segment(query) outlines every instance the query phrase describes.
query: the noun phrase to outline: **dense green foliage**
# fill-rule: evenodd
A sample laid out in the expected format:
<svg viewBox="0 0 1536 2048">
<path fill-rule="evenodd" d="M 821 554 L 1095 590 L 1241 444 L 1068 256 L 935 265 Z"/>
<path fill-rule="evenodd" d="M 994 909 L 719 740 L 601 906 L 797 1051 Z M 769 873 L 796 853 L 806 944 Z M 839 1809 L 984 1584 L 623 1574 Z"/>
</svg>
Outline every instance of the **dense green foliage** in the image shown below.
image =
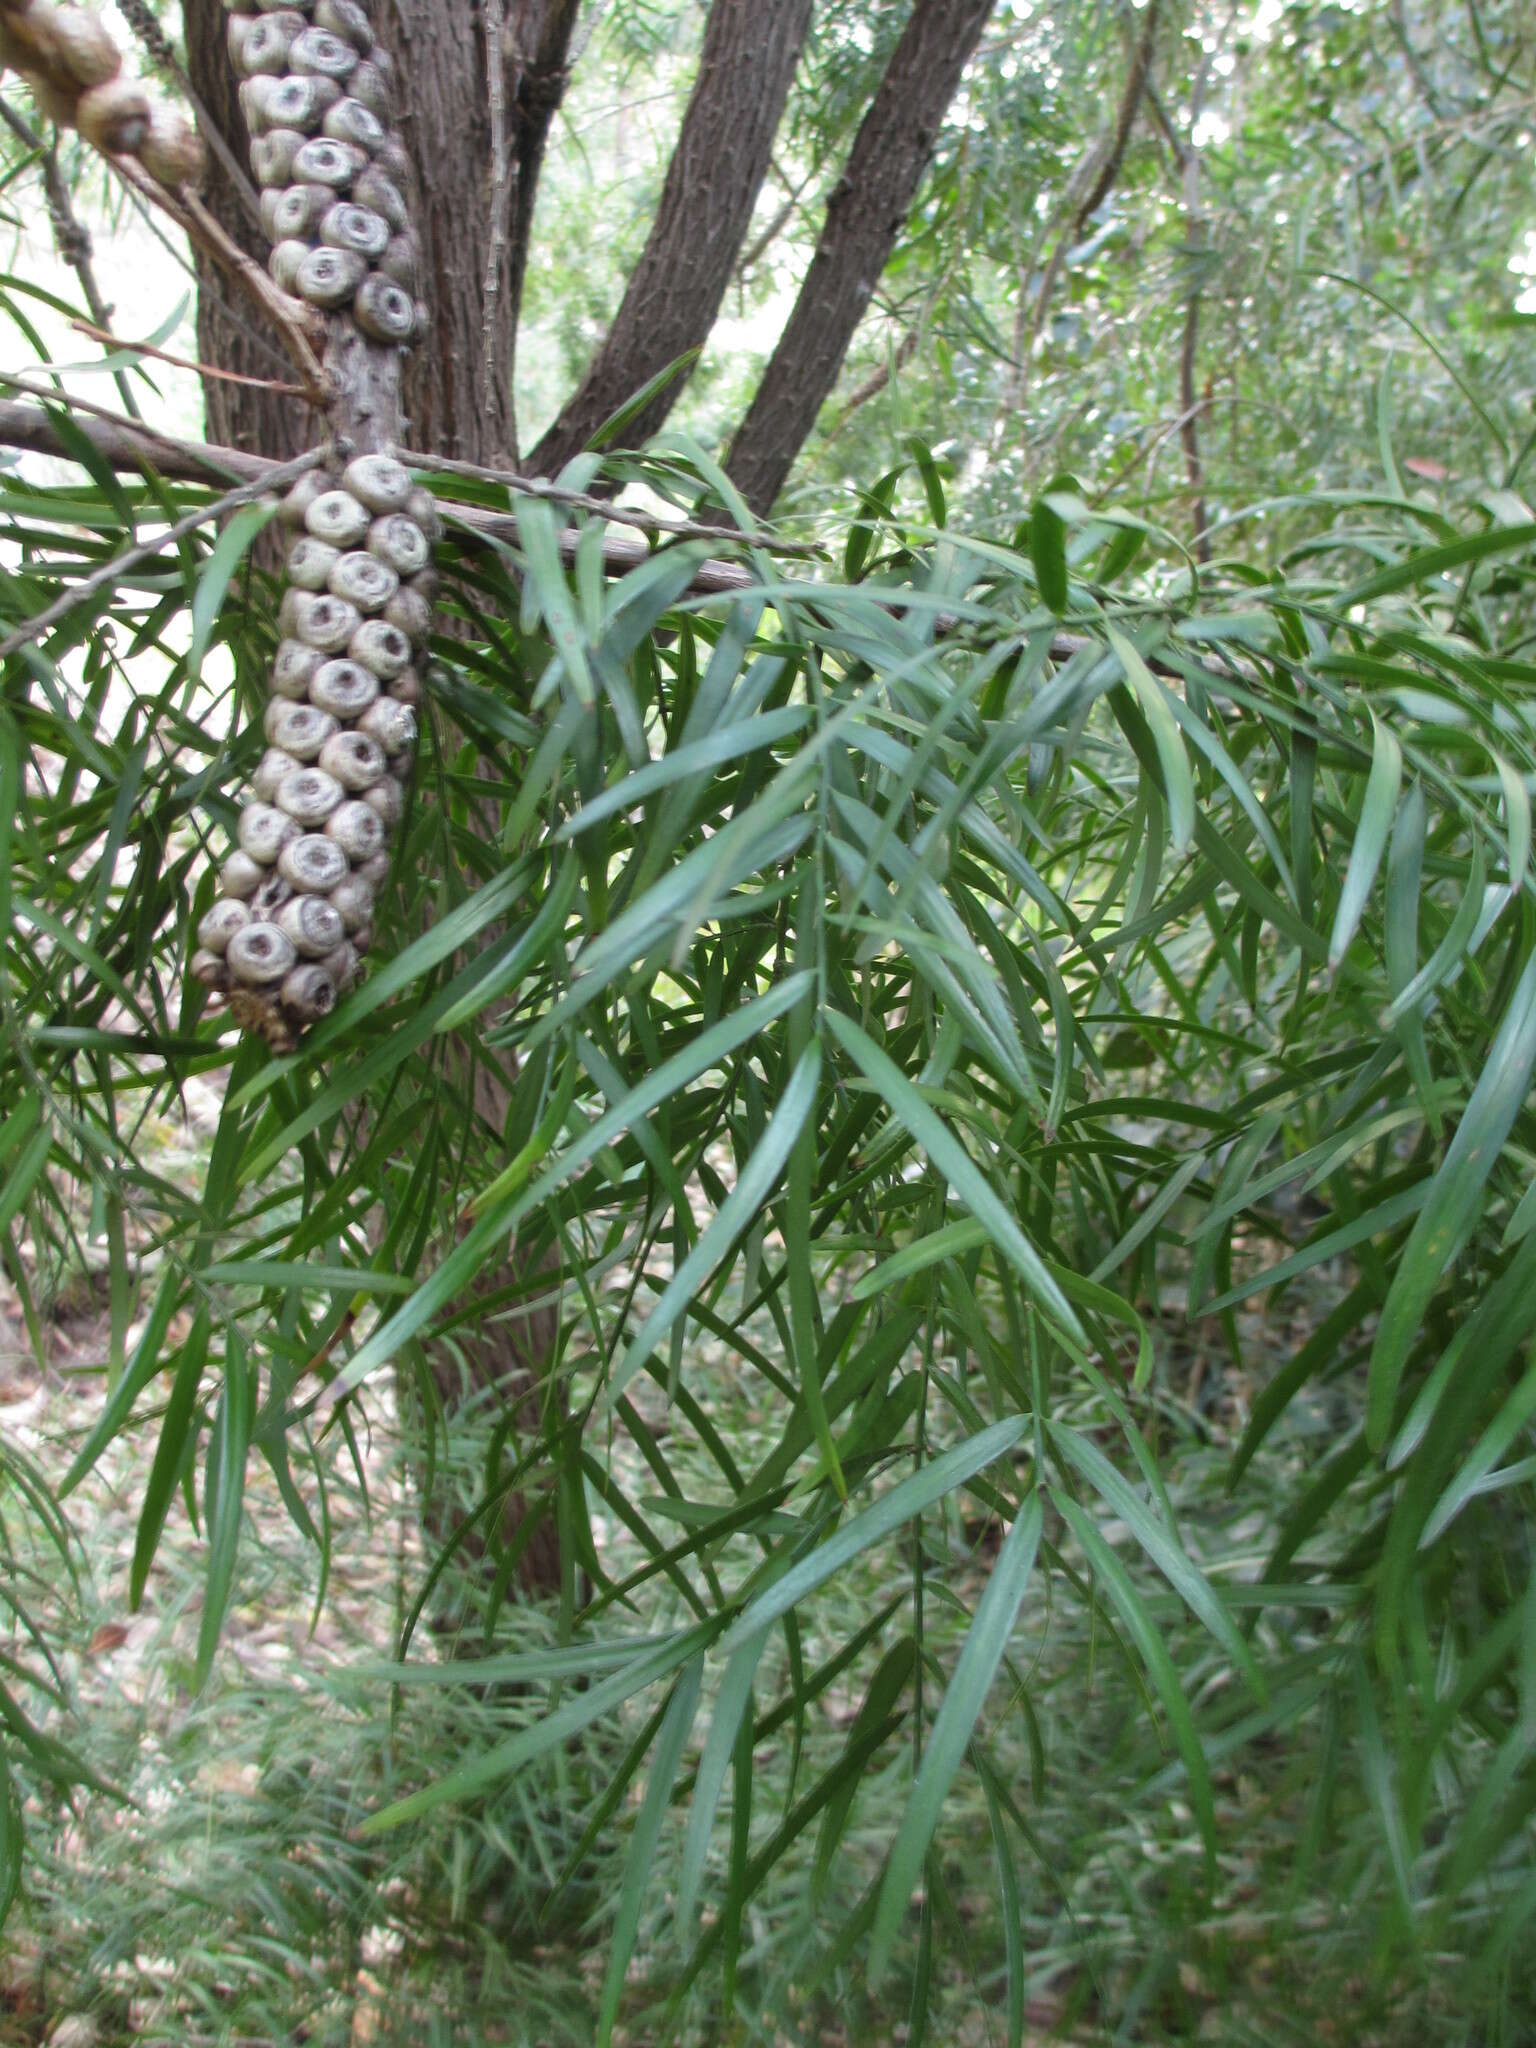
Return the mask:
<svg viewBox="0 0 1536 2048">
<path fill-rule="evenodd" d="M 1532 378 L 1507 267 L 1530 191 L 1529 58 L 1474 9 L 1412 67 L 1376 10 L 1299 10 L 1224 77 L 1252 77 L 1239 140 L 1211 148 L 1206 322 L 1237 398 L 1206 435 L 1213 560 L 1193 558 L 1187 500 L 1158 478 L 1190 249 L 1153 136 L 1142 133 L 1092 248 L 1075 252 L 1016 423 L 995 441 L 1005 290 L 1062 213 L 1019 201 L 1048 163 L 1064 192 L 1077 96 L 1123 60 L 1103 22 L 1047 76 L 1018 152 L 992 104 L 1017 107 L 1034 24 L 980 69 L 976 123 L 1008 179 L 950 152 L 891 289 L 932 308 L 931 343 L 834 446 L 863 488 L 832 496 L 829 450 L 811 450 L 799 498 L 820 557 L 686 539 L 608 577 L 598 521 L 442 475 L 433 489 L 518 512 L 517 546 L 451 533 L 429 741 L 396 864 L 384 957 L 299 1055 L 274 1060 L 206 1016 L 185 968 L 276 633 L 250 515 L 109 577 L 6 663 L 0 714 L 0 1258 L 42 1352 L 51 1294 L 82 1266 L 105 1269 L 105 1387 L 65 1473 L 6 1445 L 5 1899 L 69 1784 L 133 1768 L 72 1715 L 46 1558 L 109 1463 L 136 1522 L 126 1592 L 136 1606 L 189 1516 L 202 1541 L 201 1605 L 170 1678 L 259 1778 L 243 1823 L 272 1902 L 236 1947 L 282 1953 L 269 2017 L 330 1940 L 373 1924 L 392 1883 L 426 1901 L 401 1938 L 472 1921 L 502 1877 L 508 1945 L 595 1923 L 604 1947 L 576 2038 L 811 2039 L 836 2000 L 857 2039 L 983 2006 L 1013 2043 L 1040 1988 L 1101 2039 L 1189 2039 L 1228 2000 L 1232 2040 L 1311 2040 L 1339 2000 L 1397 2039 L 1519 2039 L 1536 2017 L 1530 1969 L 1536 1229 L 1535 521 L 1523 497 Z M 317 1708 L 260 1692 L 221 1720 L 222 1640 L 252 1580 L 251 1497 L 281 1496 L 317 1595 L 376 1469 L 371 1432 L 449 1465 L 470 1512 L 436 1557 L 404 1560 L 394 1640 L 323 1682 L 357 1717 L 324 1725 L 326 1805 L 290 1795 L 278 1739 Z M 5 478 L 4 630 L 213 493 L 113 475 L 82 442 L 74 482 Z M 442 1416 L 424 1348 L 559 1291 L 559 1343 L 533 1412 Z M 737 510 L 706 448 L 680 434 L 608 468 L 683 510 Z M 217 1123 L 195 1174 L 149 1144 L 190 1085 L 214 1084 Z M 521 1548 L 545 1518 L 560 1532 L 562 1594 L 536 1618 L 511 1597 Z M 842 119 L 835 66 L 796 118 L 806 160 Z M 1319 99 L 1320 64 L 1384 132 L 1376 151 Z M 476 1113 L 479 1065 L 518 1075 L 504 1129 Z M 204 1875 L 221 1927 L 245 1926 L 239 1863 Z M 470 1294 L 515 1234 L 530 1258 L 520 1283 Z M 725 595 L 693 587 L 723 552 L 745 572 Z M 1466 242 L 1474 202 L 1505 237 Z"/>
</svg>

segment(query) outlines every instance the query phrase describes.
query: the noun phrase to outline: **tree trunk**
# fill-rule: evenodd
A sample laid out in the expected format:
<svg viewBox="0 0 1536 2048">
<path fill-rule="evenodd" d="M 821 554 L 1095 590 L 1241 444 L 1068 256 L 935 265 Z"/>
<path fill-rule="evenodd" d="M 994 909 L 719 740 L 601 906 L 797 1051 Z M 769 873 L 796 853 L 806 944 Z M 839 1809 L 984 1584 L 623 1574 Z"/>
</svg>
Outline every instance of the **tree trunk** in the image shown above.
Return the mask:
<svg viewBox="0 0 1536 2048">
<path fill-rule="evenodd" d="M 402 136 L 417 171 L 416 221 L 422 244 L 422 278 L 431 324 L 406 387 L 411 444 L 450 457 L 495 464 L 514 460 L 518 443 L 512 397 L 513 272 L 505 193 L 491 176 L 493 118 L 484 6 L 443 6 L 442 0 L 394 0 L 380 24 L 400 74 Z M 496 53 L 502 81 L 506 65 Z"/>
<path fill-rule="evenodd" d="M 444 7 L 440 0 L 396 0 L 379 11 L 381 29 L 397 63 L 401 131 L 418 173 L 412 205 L 433 325 L 410 356 L 405 373 L 406 432 L 412 444 L 471 462 L 502 462 L 516 453 L 511 383 L 516 301 L 526 262 L 513 242 L 531 223 L 535 184 L 546 137 L 564 86 L 564 61 L 580 0 L 507 0 L 501 96 L 508 178 L 499 196 L 491 190 L 492 125 L 483 8 Z M 500 1311 L 459 1334 L 458 1357 L 436 1346 L 429 1357 L 440 1400 L 450 1411 L 463 1398 L 463 1380 L 497 1388 L 525 1431 L 536 1423 L 541 1385 L 556 1340 L 557 1314 L 547 1307 L 530 1315 Z M 288 454 L 311 444 L 319 422 L 305 408 L 271 393 L 209 379 L 204 383 L 210 436 L 236 447 Z M 218 0 L 187 0 L 186 36 L 192 84 L 242 162 L 248 161 L 248 141 L 225 45 L 225 13 Z M 219 279 L 200 273 L 199 340 L 206 361 L 260 376 L 290 377 L 291 369 L 241 307 L 229 308 Z M 225 227 L 264 265 L 268 243 L 232 181 L 215 168 L 206 195 Z M 518 1580 L 531 1592 L 550 1593 L 560 1585 L 560 1560 L 553 1518 L 544 1522 L 523 1554 Z M 474 1108 L 484 1130 L 498 1135 L 505 1126 L 510 1076 L 481 1067 L 473 1075 Z M 527 1269 L 514 1246 L 501 1270 L 482 1275 L 476 1294 L 514 1287 Z M 510 1541 L 524 1520 L 527 1502 L 513 1497 L 501 1520 L 502 1535 Z M 447 1534 L 442 1504 L 427 1504 L 428 1526 Z"/>
<path fill-rule="evenodd" d="M 812 0 L 715 0 L 709 15 L 699 69 L 648 239 L 607 336 L 578 389 L 529 458 L 538 473 L 553 474 L 589 443 L 596 430 L 632 395 L 679 358 L 702 347 L 713 327 L 749 226 L 811 14 Z M 623 444 L 636 446 L 660 427 L 687 377 L 683 372 L 650 400 L 625 426 Z"/>
<path fill-rule="evenodd" d="M 754 511 L 768 512 L 830 391 L 913 202 L 923 172 L 931 158 L 940 125 L 992 10 L 993 0 L 917 0 L 831 198 L 821 236 L 803 287 L 725 462 L 728 473 Z"/>
</svg>

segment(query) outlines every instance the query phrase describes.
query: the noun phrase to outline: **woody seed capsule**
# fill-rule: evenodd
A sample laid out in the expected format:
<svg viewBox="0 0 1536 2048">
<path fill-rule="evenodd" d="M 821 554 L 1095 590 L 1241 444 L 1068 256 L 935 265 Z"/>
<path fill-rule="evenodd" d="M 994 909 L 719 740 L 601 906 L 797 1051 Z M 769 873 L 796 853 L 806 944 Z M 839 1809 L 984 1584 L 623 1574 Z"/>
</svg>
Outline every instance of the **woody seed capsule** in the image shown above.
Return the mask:
<svg viewBox="0 0 1536 2048">
<path fill-rule="evenodd" d="M 379 744 L 366 734 L 353 731 L 338 731 L 324 746 L 319 757 L 320 765 L 350 792 L 356 794 L 364 792 L 385 773 L 386 759 Z"/>
<path fill-rule="evenodd" d="M 405 504 L 413 489 L 410 473 L 403 464 L 390 456 L 374 454 L 355 457 L 343 471 L 342 486 L 373 514 L 385 514 L 397 511 Z"/>
<path fill-rule="evenodd" d="M 385 828 L 377 813 L 361 800 L 350 800 L 340 806 L 327 822 L 325 832 L 354 864 L 362 863 L 383 849 Z"/>
<path fill-rule="evenodd" d="M 311 683 L 309 695 L 312 704 L 345 722 L 355 721 L 367 711 L 380 694 L 379 682 L 371 672 L 352 660 L 343 658 L 326 662 L 316 673 Z"/>
<path fill-rule="evenodd" d="M 275 802 L 278 790 L 284 779 L 301 765 L 295 757 L 276 747 L 268 747 L 252 778 L 254 793 L 260 801 L 270 804 Z"/>
<path fill-rule="evenodd" d="M 328 655 L 338 654 L 358 632 L 363 617 L 356 607 L 329 593 L 288 592 L 288 596 L 298 600 L 296 634 L 308 645 Z"/>
<path fill-rule="evenodd" d="M 359 66 L 359 53 L 347 42 L 323 28 L 308 28 L 295 38 L 288 54 L 290 68 L 296 73 L 316 75 L 341 82 L 351 76 Z"/>
<path fill-rule="evenodd" d="M 314 233 L 319 222 L 334 202 L 335 195 L 329 187 L 314 183 L 297 183 L 287 187 L 278 197 L 273 210 L 271 233 L 278 239 L 292 238 L 302 240 Z M 319 488 L 326 488 L 326 483 L 323 479 Z"/>
<path fill-rule="evenodd" d="M 278 862 L 278 874 L 297 891 L 325 895 L 336 889 L 348 877 L 349 865 L 346 854 L 335 841 L 321 834 L 306 834 L 293 840 L 283 849 Z"/>
<path fill-rule="evenodd" d="M 271 676 L 271 687 L 278 696 L 300 701 L 306 694 L 310 680 L 325 658 L 319 650 L 293 637 L 280 641 Z"/>
<path fill-rule="evenodd" d="M 371 522 L 366 508 L 346 490 L 333 488 L 314 498 L 305 515 L 306 528 L 312 535 L 342 549 L 352 548 L 371 533 Z"/>
<path fill-rule="evenodd" d="M 301 130 L 307 135 L 315 135 L 326 114 L 341 98 L 341 89 L 333 80 L 311 76 L 290 76 L 275 82 L 265 98 L 265 111 L 268 125 L 280 125 Z"/>
<path fill-rule="evenodd" d="M 269 702 L 264 717 L 264 731 L 269 742 L 295 757 L 301 764 L 316 759 L 325 742 L 338 728 L 334 717 L 311 705 L 275 698 Z"/>
<path fill-rule="evenodd" d="M 367 259 L 351 250 L 326 246 L 309 250 L 298 267 L 293 288 L 309 304 L 328 310 L 343 306 L 351 300 L 367 276 Z"/>
<path fill-rule="evenodd" d="M 231 940 L 225 956 L 233 978 L 252 986 L 266 986 L 281 980 L 294 964 L 297 953 L 290 939 L 274 923 L 258 922 L 248 926 Z"/>
<path fill-rule="evenodd" d="M 425 534 L 417 522 L 402 512 L 385 515 L 373 521 L 367 530 L 367 549 L 385 562 L 403 578 L 413 577 L 425 568 L 430 558 L 430 548 Z"/>
<path fill-rule="evenodd" d="M 320 960 L 344 940 L 346 933 L 340 912 L 323 895 L 301 894 L 292 898 L 279 914 L 277 921 L 280 928 L 292 942 L 300 956 Z"/>
<path fill-rule="evenodd" d="M 316 765 L 296 768 L 279 786 L 277 806 L 303 830 L 313 830 L 323 825 L 346 798 L 340 783 Z"/>
<path fill-rule="evenodd" d="M 254 896 L 264 877 L 264 868 L 241 849 L 231 853 L 220 870 L 219 884 L 222 895 L 239 901 L 246 900 Z"/>
<path fill-rule="evenodd" d="M 413 712 L 408 706 L 382 696 L 359 720 L 358 729 L 378 743 L 388 757 L 405 754 L 416 743 L 417 723 Z"/>
<path fill-rule="evenodd" d="M 398 675 L 409 665 L 412 651 L 408 639 L 398 629 L 379 619 L 370 619 L 362 622 L 351 637 L 347 647 L 350 657 L 369 669 L 384 682 Z"/>
<path fill-rule="evenodd" d="M 241 812 L 237 828 L 241 850 L 264 867 L 270 867 L 276 860 L 284 845 L 297 834 L 299 829 L 285 813 L 273 806 L 254 802 Z"/>
<path fill-rule="evenodd" d="M 304 963 L 292 970 L 284 979 L 281 992 L 281 1002 L 284 1013 L 299 1023 L 313 1023 L 324 1017 L 334 1008 L 337 998 L 337 984 L 324 963 Z"/>
<path fill-rule="evenodd" d="M 250 913 L 243 901 L 227 897 L 215 902 L 199 922 L 197 935 L 200 946 L 211 954 L 222 956 L 230 939 L 250 922 Z"/>
<path fill-rule="evenodd" d="M 294 158 L 293 173 L 297 179 L 326 186 L 334 191 L 347 188 L 367 160 L 363 153 L 346 144 L 317 136 L 306 143 Z"/>
<path fill-rule="evenodd" d="M 286 567 L 289 581 L 295 587 L 308 592 L 319 592 L 326 589 L 332 569 L 341 558 L 341 551 L 336 547 L 307 534 L 294 543 L 288 554 Z"/>
<path fill-rule="evenodd" d="M 353 97 L 343 97 L 324 117 L 323 132 L 332 139 L 350 144 L 370 153 L 383 146 L 386 138 L 385 131 L 379 118 L 359 100 Z"/>
</svg>

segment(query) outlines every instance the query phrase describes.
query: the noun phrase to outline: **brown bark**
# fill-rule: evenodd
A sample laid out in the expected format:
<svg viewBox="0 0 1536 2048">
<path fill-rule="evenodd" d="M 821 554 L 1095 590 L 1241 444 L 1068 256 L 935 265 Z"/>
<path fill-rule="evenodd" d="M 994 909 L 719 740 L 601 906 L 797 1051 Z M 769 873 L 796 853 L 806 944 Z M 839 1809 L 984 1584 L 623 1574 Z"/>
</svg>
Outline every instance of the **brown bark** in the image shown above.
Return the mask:
<svg viewBox="0 0 1536 2048">
<path fill-rule="evenodd" d="M 804 285 L 726 460 L 726 470 L 754 512 L 767 513 L 835 382 L 847 350 L 910 210 L 945 114 L 992 10 L 993 0 L 917 0 L 827 208 L 825 224 Z"/>
<path fill-rule="evenodd" d="M 812 0 L 714 0 L 707 23 L 699 69 L 647 242 L 606 338 L 576 392 L 530 456 L 530 467 L 543 474 L 555 474 L 632 395 L 682 356 L 703 346 L 715 321 L 746 235 L 811 15 Z M 626 424 L 624 444 L 637 445 L 660 427 L 687 377 L 680 374 Z"/>
<path fill-rule="evenodd" d="M 490 336 L 489 366 L 483 312 L 488 268 L 503 309 L 512 304 L 511 250 L 502 215 L 506 195 L 494 192 L 490 177 L 492 120 L 483 8 L 429 0 L 397 0 L 380 15 L 380 29 L 396 61 L 402 88 L 401 132 L 419 177 L 415 219 L 423 251 L 423 291 L 432 322 L 407 383 L 408 430 L 413 444 L 478 462 L 516 458 L 516 432 L 512 395 L 512 321 L 500 318 Z"/>
</svg>

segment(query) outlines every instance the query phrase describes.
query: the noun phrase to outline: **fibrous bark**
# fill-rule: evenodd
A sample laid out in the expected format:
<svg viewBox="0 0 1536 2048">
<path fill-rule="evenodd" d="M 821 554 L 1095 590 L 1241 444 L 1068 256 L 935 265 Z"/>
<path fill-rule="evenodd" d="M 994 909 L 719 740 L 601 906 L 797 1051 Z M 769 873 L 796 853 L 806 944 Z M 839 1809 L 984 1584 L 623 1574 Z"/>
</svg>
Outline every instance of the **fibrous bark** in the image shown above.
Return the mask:
<svg viewBox="0 0 1536 2048">
<path fill-rule="evenodd" d="M 488 268 L 494 273 L 494 294 L 504 309 L 512 305 L 512 255 L 500 209 L 505 199 L 492 188 L 489 71 L 482 9 L 430 0 L 394 0 L 382 25 L 402 81 L 401 135 L 417 169 L 420 197 L 416 211 L 423 251 L 423 284 L 431 325 L 405 389 L 410 436 L 415 445 L 481 462 L 516 457 L 516 431 L 512 399 L 512 321 L 500 319 L 492 333 L 488 367 L 483 311 Z"/>
<path fill-rule="evenodd" d="M 766 513 L 776 497 L 832 386 L 904 223 L 934 149 L 942 119 L 992 11 L 993 0 L 917 0 L 829 203 L 824 227 L 804 285 L 726 460 L 727 472 L 753 510 Z"/>
<path fill-rule="evenodd" d="M 542 474 L 556 473 L 624 402 L 681 357 L 703 346 L 719 310 L 750 222 L 809 21 L 813 0 L 713 0 L 698 72 L 651 230 L 611 328 L 575 394 L 532 453 L 529 466 Z M 636 446 L 662 424 L 686 378 L 680 374 L 625 424 L 624 443 Z"/>
</svg>

